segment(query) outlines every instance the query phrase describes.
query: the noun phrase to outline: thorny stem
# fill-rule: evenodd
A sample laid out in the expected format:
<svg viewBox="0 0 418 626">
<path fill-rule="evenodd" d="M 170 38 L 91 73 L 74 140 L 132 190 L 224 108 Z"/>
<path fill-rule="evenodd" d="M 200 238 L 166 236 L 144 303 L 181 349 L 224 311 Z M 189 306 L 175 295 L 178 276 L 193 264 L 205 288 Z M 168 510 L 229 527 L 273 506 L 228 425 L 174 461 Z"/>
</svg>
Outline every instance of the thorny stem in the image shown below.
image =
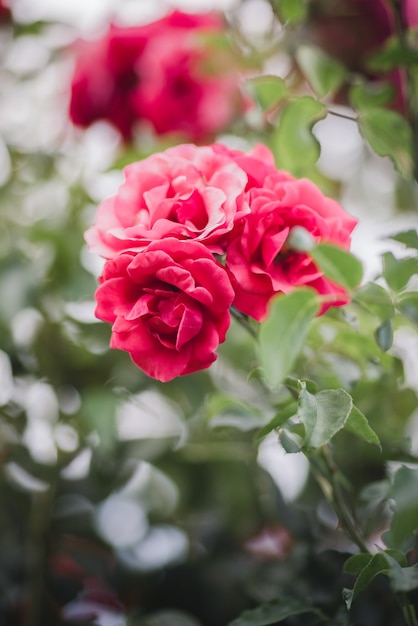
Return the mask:
<svg viewBox="0 0 418 626">
<path fill-rule="evenodd" d="M 321 457 L 325 465 L 327 475 L 325 475 L 321 468 L 314 467 L 314 474 L 325 496 L 331 503 L 339 518 L 342 527 L 346 533 L 359 548 L 362 552 L 371 553 L 370 548 L 365 540 L 357 528 L 352 515 L 348 509 L 345 500 L 338 478 L 339 470 L 334 461 L 328 447 L 323 446 Z M 414 606 L 408 602 L 406 594 L 396 594 L 400 603 L 403 615 L 407 626 L 418 626 L 418 621 Z"/>
<path fill-rule="evenodd" d="M 329 448 L 325 445 L 322 450 L 321 457 L 326 469 L 326 476 L 321 467 L 320 470 L 314 466 L 314 474 L 325 496 L 331 503 L 339 519 L 341 526 L 353 542 L 357 545 L 361 552 L 370 553 L 371 551 L 365 540 L 361 535 L 350 512 L 347 507 L 344 496 L 339 481 L 338 475 L 340 471 L 333 461 Z"/>
<path fill-rule="evenodd" d="M 247 330 L 254 339 L 257 339 L 257 333 L 255 329 L 253 328 L 248 320 L 248 318 L 233 307 L 231 307 L 231 313 L 234 318 Z"/>
</svg>

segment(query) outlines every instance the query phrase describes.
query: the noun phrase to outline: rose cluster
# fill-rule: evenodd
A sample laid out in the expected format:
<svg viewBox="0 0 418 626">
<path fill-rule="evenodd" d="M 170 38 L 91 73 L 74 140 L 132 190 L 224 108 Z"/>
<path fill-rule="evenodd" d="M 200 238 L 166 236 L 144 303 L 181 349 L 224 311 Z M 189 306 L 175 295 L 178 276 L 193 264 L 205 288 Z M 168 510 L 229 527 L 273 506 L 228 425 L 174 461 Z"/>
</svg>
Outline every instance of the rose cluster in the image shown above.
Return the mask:
<svg viewBox="0 0 418 626">
<path fill-rule="evenodd" d="M 208 367 L 216 358 L 215 349 L 224 341 L 230 322 L 230 306 L 258 321 L 264 321 L 271 298 L 277 294 L 288 293 L 298 286 L 308 286 L 326 296 L 322 312 L 332 305 L 342 305 L 349 301 L 345 289 L 326 278 L 306 253 L 295 250 L 289 244 L 289 236 L 294 226 L 303 227 L 315 242 L 330 242 L 347 250 L 356 221 L 334 200 L 327 197 L 308 179 L 297 179 L 275 167 L 272 155 L 265 146 L 258 145 L 248 154 L 217 144 L 201 147 L 186 143 L 127 166 L 124 171 L 125 180 L 115 196 L 105 200 L 98 208 L 95 224 L 85 233 L 88 247 L 106 259 L 96 295 L 98 317 L 112 324 L 111 347 L 128 351 L 136 364 L 150 376 L 164 381 Z"/>
<path fill-rule="evenodd" d="M 125 141 L 131 141 L 135 127 L 140 120 L 146 120 L 158 135 L 174 133 L 189 141 L 200 142 L 211 141 L 216 134 L 230 125 L 233 120 L 243 112 L 246 103 L 239 87 L 239 69 L 236 55 L 226 46 L 216 46 L 215 40 L 226 36 L 225 24 L 220 16 L 214 13 L 189 14 L 176 10 L 160 19 L 142 26 L 126 27 L 111 25 L 107 33 L 99 40 L 77 42 L 75 68 L 72 81 L 69 113 L 73 124 L 86 127 L 98 120 L 106 120 L 119 130 Z"/>
</svg>

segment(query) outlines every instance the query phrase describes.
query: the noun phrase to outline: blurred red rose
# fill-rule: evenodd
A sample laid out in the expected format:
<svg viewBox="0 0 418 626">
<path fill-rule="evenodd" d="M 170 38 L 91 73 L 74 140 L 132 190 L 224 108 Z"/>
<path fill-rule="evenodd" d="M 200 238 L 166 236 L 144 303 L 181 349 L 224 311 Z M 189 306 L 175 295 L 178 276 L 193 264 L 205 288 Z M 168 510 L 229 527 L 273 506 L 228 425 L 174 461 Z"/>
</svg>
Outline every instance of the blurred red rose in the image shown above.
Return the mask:
<svg viewBox="0 0 418 626">
<path fill-rule="evenodd" d="M 124 171 L 126 179 L 115 196 L 104 201 L 98 208 L 96 222 L 86 233 L 86 240 L 91 249 L 106 258 L 111 258 L 121 251 L 138 251 L 145 248 L 150 242 L 170 236 L 180 239 L 195 239 L 204 243 L 214 252 L 222 252 L 225 244 L 221 239 L 234 227 L 234 221 L 241 212 L 237 201 L 247 185 L 247 174 L 231 157 L 227 150 L 223 153 L 215 147 L 198 147 L 186 144 L 175 147 L 128 166 Z"/>
<path fill-rule="evenodd" d="M 203 244 L 193 241 L 179 241 L 173 237 L 149 244 L 147 249 L 137 254 L 124 253 L 106 262 L 96 295 L 97 305 L 96 316 L 112 324 L 111 347 L 128 351 L 132 359 L 146 374 L 163 382 L 206 368 L 216 359 L 215 349 L 224 341 L 230 322 L 229 308 L 233 301 L 234 293 L 227 273 Z"/>
<path fill-rule="evenodd" d="M 6 0 L 0 0 L 0 22 L 4 22 L 8 21 L 11 17 L 10 5 L 8 1 Z"/>
<path fill-rule="evenodd" d="M 310 286 L 320 294 L 328 296 L 328 302 L 322 306 L 322 313 L 332 305 L 341 305 L 348 302 L 349 298 L 345 290 L 324 277 L 307 254 L 290 249 L 287 241 L 293 227 L 303 227 L 311 236 L 315 243 L 328 242 L 346 249 L 350 246 L 350 235 L 357 222 L 337 202 L 327 197 L 308 179 L 297 180 L 285 172 L 275 171 L 266 177 L 261 187 L 254 187 L 249 190 L 247 200 L 250 211 L 240 219 L 231 235 L 226 254 L 226 266 L 235 279 L 234 288 L 236 293 L 234 304 L 239 311 L 261 322 L 265 318 L 269 301 L 276 293 L 288 293 L 299 286 Z"/>
<path fill-rule="evenodd" d="M 351 71 L 359 72 L 370 79 L 384 78 L 390 81 L 397 90 L 392 105 L 401 112 L 405 112 L 404 79 L 399 71 L 393 71 L 386 75 L 379 75 L 373 72 L 368 68 L 367 64 L 370 57 L 380 49 L 389 37 L 395 34 L 395 17 L 389 2 L 382 0 L 311 0 L 310 7 L 310 18 L 308 22 L 307 37 L 331 56 L 341 62 Z M 418 0 L 401 0 L 402 15 L 405 25 L 410 28 L 418 26 Z"/>
<path fill-rule="evenodd" d="M 99 119 L 106 119 L 115 126 L 127 142 L 131 139 L 136 122 L 141 119 L 149 121 L 157 134 L 176 133 L 194 141 L 204 141 L 225 128 L 242 112 L 245 105 L 239 86 L 238 66 L 232 52 L 223 52 L 222 64 L 216 46 L 212 45 L 209 38 L 225 35 L 225 25 L 221 18 L 213 13 L 191 15 L 177 11 L 147 25 L 135 27 L 118 27 L 113 25 L 102 39 L 92 42 L 80 42 L 71 89 L 70 116 L 74 124 L 85 127 Z"/>
</svg>

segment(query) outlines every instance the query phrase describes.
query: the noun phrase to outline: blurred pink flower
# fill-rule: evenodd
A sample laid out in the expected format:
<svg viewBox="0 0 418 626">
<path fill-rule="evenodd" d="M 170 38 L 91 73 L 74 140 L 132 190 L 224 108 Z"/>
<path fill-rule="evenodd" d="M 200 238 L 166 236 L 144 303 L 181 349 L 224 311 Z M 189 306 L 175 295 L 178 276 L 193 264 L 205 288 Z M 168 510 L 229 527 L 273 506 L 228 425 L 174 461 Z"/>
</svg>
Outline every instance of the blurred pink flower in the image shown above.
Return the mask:
<svg viewBox="0 0 418 626">
<path fill-rule="evenodd" d="M 75 69 L 71 87 L 70 116 L 74 124 L 85 127 L 100 119 L 106 119 L 118 129 L 126 141 L 131 140 L 135 125 L 140 120 L 147 120 L 158 134 L 177 133 L 185 139 L 201 142 L 212 139 L 216 133 L 226 128 L 244 109 L 246 104 L 239 88 L 239 64 L 231 50 L 219 49 L 209 39 L 225 36 L 225 25 L 221 17 L 214 13 L 191 15 L 175 10 L 167 16 L 143 26 L 123 27 L 111 25 L 104 37 L 97 41 L 78 43 Z"/>
<path fill-rule="evenodd" d="M 271 169 L 260 186 L 253 186 L 246 194 L 246 202 L 251 210 L 237 220 L 234 231 L 230 235 L 226 255 L 226 265 L 234 279 L 235 298 L 234 304 L 239 311 L 261 322 L 265 318 L 269 301 L 276 293 L 288 293 L 297 287 L 306 286 L 312 287 L 320 294 L 328 296 L 328 302 L 322 306 L 322 313 L 330 306 L 346 304 L 349 300 L 345 289 L 326 278 L 307 254 L 289 248 L 287 241 L 293 227 L 297 226 L 306 229 L 315 243 L 326 242 L 348 249 L 350 244 L 350 235 L 357 222 L 334 200 L 325 196 L 312 182 L 306 179 L 295 180 L 290 174 Z"/>
<path fill-rule="evenodd" d="M 95 224 L 86 232 L 86 240 L 91 249 L 106 258 L 111 258 L 121 251 L 138 251 L 145 248 L 149 243 L 170 236 L 180 239 L 195 239 L 204 243 L 213 251 L 222 252 L 225 244 L 222 238 L 233 228 L 235 220 L 240 213 L 239 198 L 247 185 L 247 175 L 228 153 L 223 154 L 214 147 L 197 147 L 191 143 L 171 148 L 125 168 L 125 181 L 114 196 L 104 201 L 98 208 Z"/>
</svg>

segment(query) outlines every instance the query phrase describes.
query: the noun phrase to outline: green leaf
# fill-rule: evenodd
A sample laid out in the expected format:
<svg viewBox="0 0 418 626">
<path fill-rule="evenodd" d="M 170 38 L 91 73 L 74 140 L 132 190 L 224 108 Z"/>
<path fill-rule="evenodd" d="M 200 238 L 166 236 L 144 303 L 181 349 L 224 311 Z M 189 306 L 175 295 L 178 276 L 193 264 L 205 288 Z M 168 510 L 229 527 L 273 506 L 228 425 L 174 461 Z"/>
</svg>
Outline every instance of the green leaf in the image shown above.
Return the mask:
<svg viewBox="0 0 418 626">
<path fill-rule="evenodd" d="M 354 586 L 352 590 L 345 590 L 344 599 L 349 610 L 353 602 L 360 592 L 367 588 L 376 576 L 380 574 L 388 574 L 389 569 L 389 565 L 383 554 L 378 553 L 372 556 L 368 563 L 362 568 L 357 578 Z"/>
<path fill-rule="evenodd" d="M 372 71 L 387 72 L 398 66 L 412 66 L 418 64 L 418 51 L 407 45 L 397 37 L 393 37 L 388 39 L 384 46 L 368 60 L 367 65 Z"/>
<path fill-rule="evenodd" d="M 380 450 L 381 448 L 380 440 L 377 435 L 370 426 L 366 417 L 356 406 L 353 406 L 351 411 L 345 424 L 345 429 L 349 431 L 371 444 L 376 445 Z"/>
<path fill-rule="evenodd" d="M 265 379 L 272 388 L 277 388 L 291 370 L 304 342 L 311 321 L 319 309 L 319 303 L 315 292 L 308 289 L 299 289 L 287 295 L 279 295 L 270 302 L 268 318 L 261 324 L 259 334 L 259 352 L 260 362 L 264 372 Z"/>
<path fill-rule="evenodd" d="M 237 618 L 230 622 L 228 626 L 266 626 L 278 623 L 291 616 L 299 615 L 305 613 L 315 613 L 316 609 L 298 600 L 290 598 L 283 598 L 264 604 L 254 609 L 245 611 Z"/>
<path fill-rule="evenodd" d="M 284 80 L 278 76 L 272 75 L 262 75 L 248 81 L 248 84 L 253 93 L 255 99 L 259 104 L 262 110 L 268 110 L 272 108 L 287 96 L 288 90 Z"/>
<path fill-rule="evenodd" d="M 359 574 L 361 570 L 365 568 L 370 562 L 374 555 L 367 553 L 358 553 L 360 554 L 355 554 L 348 558 L 344 565 L 343 569 L 344 573 L 350 574 L 355 576 Z"/>
<path fill-rule="evenodd" d="M 352 590 L 348 589 L 344 589 L 343 596 L 349 610 L 352 603 L 359 593 L 368 587 L 375 577 L 380 574 L 391 576 L 392 568 L 401 567 L 398 562 L 405 563 L 405 557 L 403 554 L 393 550 L 383 551 L 373 555 L 363 553 L 355 555 L 349 558 L 345 564 L 344 569 L 344 573 L 355 574 L 359 574 Z"/>
<path fill-rule="evenodd" d="M 358 114 L 359 129 L 364 138 L 368 141 L 373 150 L 380 156 L 389 156 L 400 173 L 406 177 L 411 177 L 413 170 L 412 147 L 412 135 L 410 126 L 404 118 L 398 113 L 392 110 L 375 107 L 362 109 Z"/>
<path fill-rule="evenodd" d="M 298 415 L 300 419 L 305 426 L 305 444 L 310 447 L 317 448 L 321 447 L 329 442 L 345 425 L 353 408 L 352 398 L 345 390 L 341 389 L 324 390 L 314 396 L 307 391 L 304 383 L 301 383 L 302 389 L 299 398 L 299 404 Z"/>
<path fill-rule="evenodd" d="M 407 257 L 398 259 L 390 252 L 388 252 L 383 255 L 383 275 L 389 287 L 395 291 L 401 291 L 406 287 L 411 277 L 418 272 L 418 257 Z"/>
<path fill-rule="evenodd" d="M 375 108 L 387 105 L 393 98 L 396 92 L 394 86 L 388 82 L 374 82 L 363 80 L 358 80 L 355 84 L 350 87 L 349 94 L 350 103 L 354 109 L 360 109 Z"/>
<path fill-rule="evenodd" d="M 408 592 L 418 588 L 418 564 L 408 567 L 402 567 L 400 563 L 387 552 L 383 552 L 383 553 L 389 566 L 389 574 L 392 589 L 396 592 Z"/>
<path fill-rule="evenodd" d="M 271 431 L 281 427 L 292 417 L 297 413 L 297 405 L 296 400 L 281 410 L 264 426 L 258 431 L 256 439 L 259 440 L 263 438 L 271 432 Z"/>
<path fill-rule="evenodd" d="M 282 23 L 296 24 L 304 20 L 307 14 L 308 9 L 308 5 L 306 0 L 274 0 L 276 6 L 279 13 L 280 19 Z"/>
<path fill-rule="evenodd" d="M 407 292 L 400 295 L 397 301 L 397 306 L 401 313 L 412 323 L 416 326 L 418 326 L 418 292 Z"/>
<path fill-rule="evenodd" d="M 381 350 L 385 352 L 389 350 L 393 343 L 393 330 L 391 321 L 387 320 L 380 325 L 375 331 L 374 335 L 377 343 L 381 349 Z"/>
<path fill-rule="evenodd" d="M 344 82 L 347 72 L 346 68 L 324 52 L 318 47 L 311 45 L 300 45 L 296 51 L 296 59 L 298 64 L 317 96 L 321 98 L 330 93 L 335 93 Z"/>
<path fill-rule="evenodd" d="M 394 500 L 394 514 L 389 532 L 385 533 L 383 537 L 386 546 L 401 550 L 407 550 L 414 538 L 414 534 L 418 531 L 418 470 L 405 467 L 401 467 L 395 474 L 393 480 L 393 485 L 389 497 Z"/>
<path fill-rule="evenodd" d="M 290 430 L 282 429 L 279 434 L 279 440 L 285 451 L 290 454 L 298 453 L 302 450 L 303 444 L 303 438 L 297 433 L 295 433 Z"/>
<path fill-rule="evenodd" d="M 361 262 L 352 254 L 338 247 L 328 244 L 320 244 L 308 252 L 308 253 L 325 276 L 334 282 L 348 289 L 354 289 L 360 282 L 362 277 L 363 271 Z"/>
<path fill-rule="evenodd" d="M 208 398 L 206 404 L 206 412 L 210 421 L 211 428 L 222 427 L 233 427 L 245 432 L 258 428 L 266 423 L 266 418 L 261 410 L 251 406 L 245 402 L 220 393 L 213 393 Z"/>
<path fill-rule="evenodd" d="M 371 313 L 375 315 L 383 322 L 392 318 L 394 314 L 394 306 L 390 295 L 386 289 L 375 283 L 371 282 L 361 287 L 356 292 L 354 300 L 360 304 Z"/>
<path fill-rule="evenodd" d="M 418 232 L 414 228 L 409 230 L 400 232 L 394 235 L 390 236 L 390 238 L 403 244 L 407 247 L 410 248 L 418 249 Z"/>
<path fill-rule="evenodd" d="M 278 126 L 272 133 L 270 146 L 276 159 L 277 166 L 287 170 L 296 176 L 303 176 L 307 170 L 315 164 L 320 154 L 320 144 L 312 132 L 312 127 L 317 121 L 327 116 L 326 107 L 310 96 L 303 96 L 287 104 L 283 109 Z"/>
</svg>

